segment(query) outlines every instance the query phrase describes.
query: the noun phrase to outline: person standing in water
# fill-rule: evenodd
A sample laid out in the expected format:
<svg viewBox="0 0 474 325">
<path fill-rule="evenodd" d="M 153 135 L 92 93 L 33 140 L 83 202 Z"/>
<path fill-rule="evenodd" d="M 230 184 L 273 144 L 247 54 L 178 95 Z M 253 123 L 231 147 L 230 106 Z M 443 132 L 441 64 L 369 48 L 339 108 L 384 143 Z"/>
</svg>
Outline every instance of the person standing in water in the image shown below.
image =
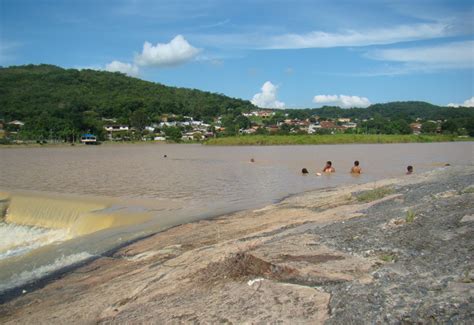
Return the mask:
<svg viewBox="0 0 474 325">
<path fill-rule="evenodd" d="M 409 165 L 408 167 L 407 165 L 407 170 L 406 174 L 409 175 L 413 173 L 413 166 Z"/>
<path fill-rule="evenodd" d="M 354 165 L 351 169 L 351 173 L 354 174 L 361 174 L 361 168 L 359 166 L 359 161 L 355 160 L 357 161 L 354 161 Z"/>
<path fill-rule="evenodd" d="M 334 173 L 336 168 L 332 167 L 332 163 L 331 161 L 327 161 L 327 162 L 324 168 L 323 167 L 323 172 L 326 173 Z"/>
</svg>

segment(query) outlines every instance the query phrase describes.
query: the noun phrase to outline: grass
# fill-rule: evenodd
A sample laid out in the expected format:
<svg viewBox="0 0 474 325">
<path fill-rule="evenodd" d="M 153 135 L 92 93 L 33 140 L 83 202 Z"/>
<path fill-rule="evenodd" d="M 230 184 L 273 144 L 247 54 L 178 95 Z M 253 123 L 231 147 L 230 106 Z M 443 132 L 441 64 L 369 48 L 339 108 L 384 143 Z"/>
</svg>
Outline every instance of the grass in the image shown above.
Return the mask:
<svg viewBox="0 0 474 325">
<path fill-rule="evenodd" d="M 307 145 L 330 144 L 375 143 L 403 143 L 426 142 L 440 142 L 463 141 L 474 141 L 473 137 L 461 138 L 450 135 L 385 135 L 363 134 L 336 134 L 332 135 L 248 135 L 208 139 L 204 144 L 209 145 L 224 145 L 229 146 L 236 145 Z"/>
<path fill-rule="evenodd" d="M 467 269 L 463 272 L 463 274 L 461 278 L 461 282 L 464 283 L 473 283 L 474 281 L 474 280 L 470 275 L 470 271 L 471 270 Z"/>
<path fill-rule="evenodd" d="M 381 187 L 375 189 L 363 192 L 357 196 L 357 200 L 360 202 L 369 202 L 380 199 L 386 196 L 394 193 L 393 189 L 389 187 Z"/>
<path fill-rule="evenodd" d="M 413 210 L 408 210 L 406 214 L 405 220 L 408 224 L 409 223 L 413 222 L 416 216 L 415 212 L 411 211 Z"/>
<path fill-rule="evenodd" d="M 471 187 L 466 188 L 461 191 L 460 190 L 460 194 L 470 194 L 474 193 L 474 186 L 469 186 Z"/>
<path fill-rule="evenodd" d="M 380 258 L 382 261 L 390 263 L 396 261 L 396 256 L 393 254 L 384 254 L 380 256 Z"/>
</svg>

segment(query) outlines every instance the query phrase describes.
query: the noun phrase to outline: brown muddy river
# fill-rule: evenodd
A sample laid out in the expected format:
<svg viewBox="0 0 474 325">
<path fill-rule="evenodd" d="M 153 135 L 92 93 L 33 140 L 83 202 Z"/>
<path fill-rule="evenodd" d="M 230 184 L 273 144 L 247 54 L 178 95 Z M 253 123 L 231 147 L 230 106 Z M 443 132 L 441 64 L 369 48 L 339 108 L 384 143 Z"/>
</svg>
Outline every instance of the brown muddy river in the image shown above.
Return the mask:
<svg viewBox="0 0 474 325">
<path fill-rule="evenodd" d="M 452 165 L 472 165 L 474 161 L 474 142 L 457 143 L 293 146 L 211 147 L 199 145 L 127 144 L 87 146 L 35 148 L 0 148 L 0 191 L 7 192 L 2 199 L 11 196 L 8 209 L 0 225 L 0 292 L 39 278 L 60 268 L 99 254 L 125 241 L 180 223 L 243 209 L 259 207 L 279 200 L 286 196 L 309 190 L 346 184 L 363 183 L 405 175 L 406 165 L 413 165 L 415 174 L 441 167 L 448 163 Z M 318 176 L 327 160 L 331 160 L 336 170 L 335 174 Z M 354 160 L 360 160 L 362 175 L 355 177 L 348 173 Z M 309 175 L 301 176 L 301 168 L 309 169 Z"/>
</svg>

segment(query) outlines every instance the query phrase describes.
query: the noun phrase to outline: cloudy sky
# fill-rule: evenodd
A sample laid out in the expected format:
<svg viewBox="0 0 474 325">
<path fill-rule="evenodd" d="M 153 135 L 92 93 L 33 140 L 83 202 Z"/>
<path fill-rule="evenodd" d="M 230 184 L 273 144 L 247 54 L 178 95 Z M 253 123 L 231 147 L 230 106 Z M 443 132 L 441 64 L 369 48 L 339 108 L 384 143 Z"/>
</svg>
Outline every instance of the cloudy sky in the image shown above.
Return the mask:
<svg viewBox="0 0 474 325">
<path fill-rule="evenodd" d="M 364 107 L 374 103 L 402 100 L 421 100 L 440 105 L 454 105 L 474 106 L 474 5 L 472 1 L 448 0 L 339 0 L 144 0 L 0 0 L 0 66 L 47 63 L 69 68 L 89 68 L 122 72 L 135 77 L 174 86 L 196 88 L 247 99 L 262 107 L 319 107 L 323 105 L 338 105 L 342 107 Z"/>
</svg>

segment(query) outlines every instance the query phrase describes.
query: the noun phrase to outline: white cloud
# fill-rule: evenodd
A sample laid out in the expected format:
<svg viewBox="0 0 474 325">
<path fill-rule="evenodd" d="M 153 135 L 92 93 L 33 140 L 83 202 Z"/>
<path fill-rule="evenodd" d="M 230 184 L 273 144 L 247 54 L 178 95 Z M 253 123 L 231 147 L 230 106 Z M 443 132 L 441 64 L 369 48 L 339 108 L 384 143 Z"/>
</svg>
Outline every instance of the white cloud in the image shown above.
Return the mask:
<svg viewBox="0 0 474 325">
<path fill-rule="evenodd" d="M 331 32 L 320 30 L 316 30 L 305 33 L 289 33 L 279 34 L 272 30 L 267 29 L 255 30 L 243 33 L 199 34 L 194 35 L 194 39 L 198 39 L 201 43 L 210 45 L 214 47 L 264 49 L 291 49 L 314 48 L 353 47 L 376 45 L 383 45 L 411 41 L 432 39 L 454 35 L 458 32 L 447 22 L 438 22 L 434 23 L 414 24 L 397 25 L 389 27 L 381 28 L 349 29 Z"/>
<path fill-rule="evenodd" d="M 403 25 L 395 26 L 391 28 L 383 28 L 364 30 L 349 30 L 339 33 L 331 33 L 320 31 L 314 31 L 304 34 L 286 34 L 275 36 L 270 38 L 269 44 L 265 47 L 273 49 L 288 49 L 311 48 L 325 48 L 349 46 L 364 46 L 380 44 L 391 44 L 401 42 L 443 37 L 451 34 L 447 24 L 436 23 L 434 24 L 425 24 Z"/>
<path fill-rule="evenodd" d="M 126 63 L 114 60 L 110 63 L 106 64 L 105 70 L 107 71 L 114 72 L 120 72 L 126 74 L 130 76 L 138 76 L 139 72 L 139 68 L 135 65 L 134 64 Z"/>
<path fill-rule="evenodd" d="M 472 98 L 465 100 L 462 104 L 454 103 L 450 103 L 446 106 L 451 107 L 474 107 L 474 97 L 470 97 Z"/>
<path fill-rule="evenodd" d="M 277 91 L 278 87 L 271 83 L 270 81 L 266 81 L 261 88 L 261 92 L 254 95 L 251 101 L 256 106 L 264 108 L 285 108 L 285 103 L 277 100 Z"/>
<path fill-rule="evenodd" d="M 155 46 L 148 42 L 144 43 L 143 49 L 141 54 L 136 55 L 135 59 L 135 63 L 140 66 L 173 66 L 185 63 L 196 57 L 201 50 L 190 45 L 182 35 L 177 35 L 168 43 L 159 43 Z"/>
<path fill-rule="evenodd" d="M 474 41 L 465 41 L 463 42 L 456 42 L 432 46 L 377 50 L 366 53 L 366 57 L 377 60 L 398 62 L 412 65 L 411 68 L 413 69 L 415 64 L 419 68 L 474 68 Z"/>
<path fill-rule="evenodd" d="M 327 104 L 338 106 L 343 108 L 360 107 L 367 107 L 371 104 L 368 98 L 364 97 L 355 96 L 339 95 L 316 95 L 313 99 L 314 103 L 318 104 L 329 105 Z"/>
</svg>

